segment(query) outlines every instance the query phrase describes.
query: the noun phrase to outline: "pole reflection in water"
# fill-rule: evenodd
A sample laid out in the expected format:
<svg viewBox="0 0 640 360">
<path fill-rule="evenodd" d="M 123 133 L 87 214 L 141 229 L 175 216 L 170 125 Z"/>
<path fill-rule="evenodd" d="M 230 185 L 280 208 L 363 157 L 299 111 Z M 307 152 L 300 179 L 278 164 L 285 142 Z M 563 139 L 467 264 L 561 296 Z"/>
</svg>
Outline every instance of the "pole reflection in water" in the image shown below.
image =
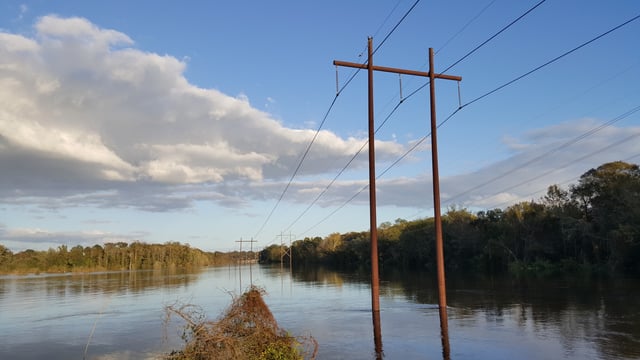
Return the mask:
<svg viewBox="0 0 640 360">
<path fill-rule="evenodd" d="M 375 356 L 376 360 L 379 360 L 384 358 L 383 350 L 382 345 L 381 326 L 380 311 L 373 310 L 372 312 L 373 324 L 374 334 Z"/>
<path fill-rule="evenodd" d="M 443 360 L 450 360 L 450 349 L 448 329 L 448 323 L 446 311 L 442 311 L 442 308 L 440 308 L 440 318 L 441 332 L 442 350 Z"/>
</svg>

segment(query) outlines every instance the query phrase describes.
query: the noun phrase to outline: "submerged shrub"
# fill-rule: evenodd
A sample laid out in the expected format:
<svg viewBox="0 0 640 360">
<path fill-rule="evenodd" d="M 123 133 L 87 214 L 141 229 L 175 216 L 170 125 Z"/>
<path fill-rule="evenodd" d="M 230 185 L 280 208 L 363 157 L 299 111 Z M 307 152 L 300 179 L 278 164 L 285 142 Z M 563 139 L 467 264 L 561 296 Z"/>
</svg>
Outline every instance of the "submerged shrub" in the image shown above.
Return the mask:
<svg viewBox="0 0 640 360">
<path fill-rule="evenodd" d="M 232 304 L 218 321 L 207 321 L 200 308 L 189 304 L 167 306 L 166 311 L 168 321 L 171 315 L 176 315 L 183 319 L 186 323 L 183 329 L 182 338 L 185 342 L 184 348 L 167 355 L 166 360 L 254 359 L 267 360 L 300 360 L 305 358 L 314 359 L 317 351 L 317 344 L 313 338 L 295 337 L 290 335 L 279 327 L 273 315 L 263 299 L 264 290 L 252 286 L 249 290 L 240 296 L 234 298 Z"/>
</svg>

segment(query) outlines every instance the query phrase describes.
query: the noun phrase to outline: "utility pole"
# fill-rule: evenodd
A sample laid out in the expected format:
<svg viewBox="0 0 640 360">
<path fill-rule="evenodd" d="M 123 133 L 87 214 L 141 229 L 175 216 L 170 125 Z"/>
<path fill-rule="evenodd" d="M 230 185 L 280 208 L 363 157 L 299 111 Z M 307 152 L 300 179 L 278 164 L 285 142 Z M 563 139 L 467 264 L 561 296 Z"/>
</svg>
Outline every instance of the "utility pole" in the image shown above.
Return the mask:
<svg viewBox="0 0 640 360">
<path fill-rule="evenodd" d="M 239 263 L 242 263 L 244 259 L 245 261 L 247 257 L 243 257 L 242 250 L 242 244 L 247 242 L 250 243 L 250 252 L 252 257 L 253 257 L 253 251 L 252 249 L 253 243 L 258 242 L 252 238 L 249 240 L 243 240 L 241 237 L 240 240 L 235 241 L 240 244 L 239 245 L 239 250 L 241 259 L 239 259 Z M 252 286 L 252 263 L 254 259 L 252 258 L 250 261 L 249 266 L 250 264 L 250 282 Z M 239 269 L 240 273 L 240 286 L 242 292 L 241 272 L 241 269 Z"/>
<path fill-rule="evenodd" d="M 245 243 L 250 243 L 250 252 L 252 255 L 253 257 L 253 252 L 252 248 L 253 244 L 254 243 L 258 241 L 251 238 L 251 240 L 243 240 L 241 237 L 240 240 L 235 241 L 238 243 L 239 243 L 239 250 L 241 257 L 242 255 L 242 244 Z M 246 260 L 246 257 L 245 258 Z"/>
<path fill-rule="evenodd" d="M 446 344 L 444 335 L 448 328 L 445 275 L 444 270 L 444 256 L 442 232 L 437 148 L 435 94 L 435 79 L 441 79 L 461 81 L 462 77 L 434 73 L 433 49 L 429 48 L 429 72 L 425 72 L 378 66 L 374 66 L 372 60 L 372 38 L 368 37 L 368 60 L 366 64 L 338 61 L 333 61 L 334 65 L 368 70 L 369 149 L 369 171 L 370 213 L 372 281 L 371 287 L 372 291 L 372 309 L 374 320 L 374 337 L 379 335 L 380 329 L 376 329 L 376 322 L 379 326 L 379 281 L 378 262 L 375 184 L 374 127 L 373 100 L 373 71 L 379 71 L 425 77 L 430 78 L 430 105 L 433 181 L 434 213 L 436 243 L 437 269 L 439 300 L 439 309 L 441 329 L 443 333 L 443 352 L 448 356 L 449 351 L 448 334 Z M 378 340 L 376 340 L 376 349 L 378 346 Z"/>
<path fill-rule="evenodd" d="M 280 255 L 281 264 L 281 268 L 283 265 L 283 261 L 284 257 L 288 255 L 289 257 L 289 266 L 291 269 L 292 263 L 292 255 L 291 251 L 292 239 L 293 236 L 290 232 L 288 236 L 289 240 L 289 247 L 285 249 L 284 240 L 285 235 L 281 232 L 281 234 L 277 236 L 280 237 L 281 242 L 280 249 L 281 257 Z"/>
</svg>

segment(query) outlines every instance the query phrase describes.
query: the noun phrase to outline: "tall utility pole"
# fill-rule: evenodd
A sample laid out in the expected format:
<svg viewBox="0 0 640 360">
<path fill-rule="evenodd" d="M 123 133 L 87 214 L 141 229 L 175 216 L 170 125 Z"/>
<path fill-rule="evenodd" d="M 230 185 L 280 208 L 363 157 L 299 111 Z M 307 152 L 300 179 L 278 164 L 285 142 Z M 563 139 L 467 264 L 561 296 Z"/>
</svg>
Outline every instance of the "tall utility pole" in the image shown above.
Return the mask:
<svg viewBox="0 0 640 360">
<path fill-rule="evenodd" d="M 368 73 L 369 147 L 369 171 L 371 250 L 371 270 L 372 308 L 374 320 L 374 336 L 379 336 L 379 327 L 376 331 L 376 322 L 379 326 L 379 280 L 378 263 L 375 180 L 374 132 L 373 95 L 373 71 L 379 71 L 425 77 L 430 78 L 430 103 L 433 185 L 435 231 L 436 239 L 437 272 L 438 282 L 440 323 L 443 334 L 443 351 L 448 358 L 448 339 L 445 344 L 444 335 L 448 328 L 445 275 L 444 268 L 444 255 L 442 235 L 438 164 L 437 148 L 435 94 L 435 79 L 443 79 L 461 81 L 462 77 L 434 73 L 433 49 L 429 48 L 429 72 L 424 72 L 377 66 L 372 65 L 372 38 L 368 37 L 368 60 L 366 64 L 355 63 L 340 61 L 333 61 L 334 65 L 363 69 L 367 69 Z M 378 344 L 376 339 L 376 348 Z"/>
</svg>

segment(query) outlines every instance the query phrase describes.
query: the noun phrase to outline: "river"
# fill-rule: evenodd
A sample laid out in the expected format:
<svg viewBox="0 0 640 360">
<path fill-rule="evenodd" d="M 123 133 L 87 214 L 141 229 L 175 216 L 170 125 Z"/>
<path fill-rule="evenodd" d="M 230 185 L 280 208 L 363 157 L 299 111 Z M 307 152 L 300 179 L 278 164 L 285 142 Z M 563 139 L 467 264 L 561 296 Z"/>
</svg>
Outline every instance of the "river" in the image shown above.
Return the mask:
<svg viewBox="0 0 640 360">
<path fill-rule="evenodd" d="M 312 336 L 319 344 L 318 359 L 375 359 L 373 338 L 370 288 L 367 273 L 332 271 L 324 268 L 290 271 L 276 266 L 244 265 L 240 267 L 209 267 L 196 272 L 148 271 L 50 275 L 0 276 L 0 359 L 98 359 L 102 360 L 155 359 L 181 345 L 179 335 L 181 324 L 175 317 L 165 326 L 165 306 L 179 302 L 199 305 L 211 319 L 217 318 L 231 303 L 232 297 L 252 283 L 266 290 L 265 300 L 281 327 L 295 335 Z M 518 280 L 513 278 L 473 276 L 449 276 L 447 282 L 450 358 L 458 359 L 640 359 L 640 279 L 536 279 Z M 443 359 L 443 352 L 437 302 L 435 274 L 387 272 L 381 274 L 380 295 L 382 347 L 384 359 Z"/>
</svg>

